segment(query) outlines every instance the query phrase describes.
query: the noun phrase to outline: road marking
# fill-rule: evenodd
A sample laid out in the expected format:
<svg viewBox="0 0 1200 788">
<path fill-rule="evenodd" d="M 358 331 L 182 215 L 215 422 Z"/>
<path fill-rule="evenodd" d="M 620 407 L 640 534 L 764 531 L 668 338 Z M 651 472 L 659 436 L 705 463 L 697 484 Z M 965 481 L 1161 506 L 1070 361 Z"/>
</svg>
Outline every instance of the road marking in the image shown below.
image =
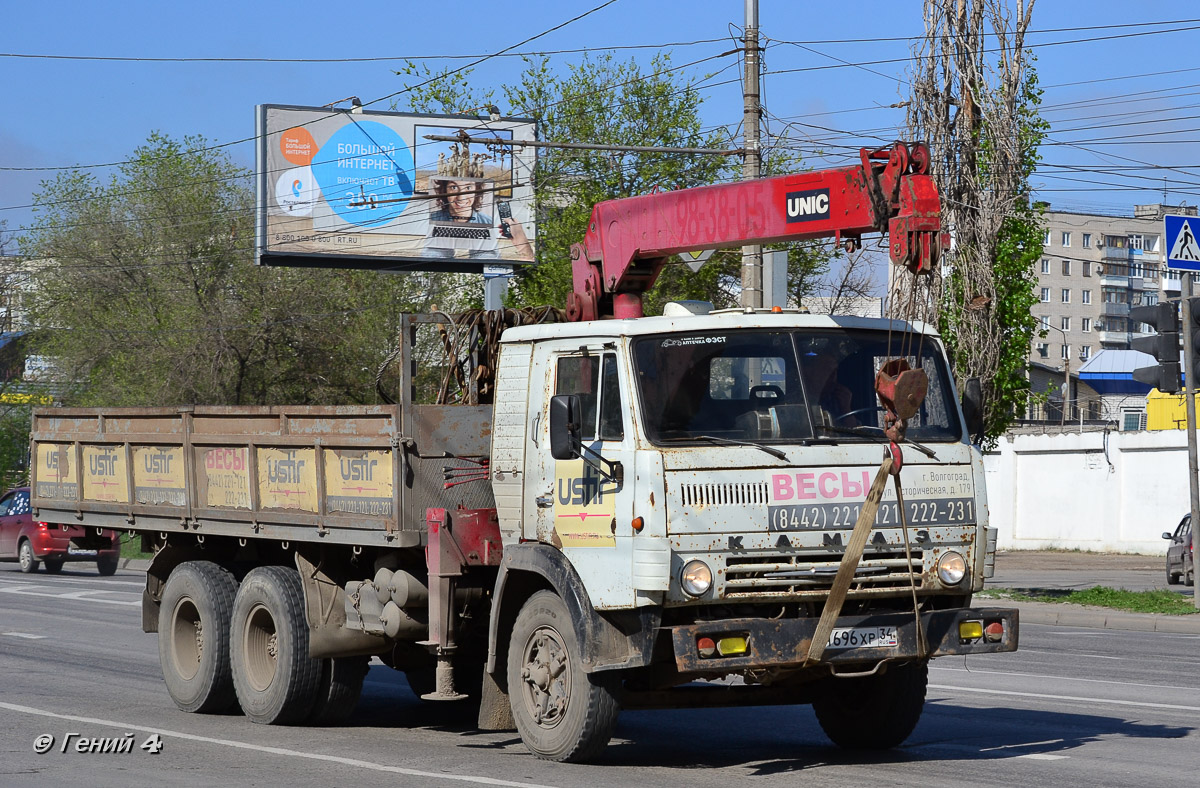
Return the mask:
<svg viewBox="0 0 1200 788">
<path fill-rule="evenodd" d="M 1060 739 L 1034 743 L 1006 745 L 997 747 L 981 748 L 972 745 L 943 742 L 913 746 L 913 750 L 930 749 L 953 752 L 961 752 L 976 755 L 983 753 L 995 753 L 999 751 L 1053 745 L 1062 746 L 1066 743 Z M 1056 760 L 1070 759 L 1071 756 L 1046 753 L 999 753 L 999 757 L 1009 757 L 1015 759 L 1026 759 L 1051 761 Z"/>
<path fill-rule="evenodd" d="M 43 639 L 47 636 L 28 633 L 16 632 L 3 632 L 2 634 L 6 636 L 35 640 L 38 639 Z"/>
<path fill-rule="evenodd" d="M 91 577 L 75 577 L 64 575 L 55 575 L 52 581 L 54 585 L 74 583 L 75 584 L 87 584 L 100 587 L 125 586 L 137 588 L 145 587 L 145 582 L 128 581 L 111 578 Z M 0 584 L 20 584 L 28 582 L 33 578 L 26 577 L 18 579 L 14 577 L 6 577 L 0 576 Z M 46 577 L 42 575 L 33 577 Z"/>
<path fill-rule="evenodd" d="M 1043 674 L 985 670 L 979 669 L 951 668 L 939 666 L 931 666 L 931 670 L 938 670 L 950 672 L 1007 676 L 1026 678 L 1037 678 L 1055 681 L 1065 681 L 1107 684 L 1120 686 L 1143 687 L 1154 689 L 1174 689 L 1177 685 L 1169 684 L 1147 684 L 1124 681 L 1103 680 L 1082 678 L 1067 676 L 1059 676 Z"/>
<path fill-rule="evenodd" d="M 0 708 L 43 717 L 106 726 L 126 731 L 131 730 L 158 734 L 164 737 L 170 737 L 289 757 L 328 762 L 380 772 L 493 786 L 510 786 L 514 788 L 554 788 L 543 784 L 512 781 L 488 777 L 427 771 L 387 765 L 351 758 L 253 744 L 185 733 L 103 719 L 64 714 L 0 701 Z"/>
<path fill-rule="evenodd" d="M 1084 657 L 1122 661 L 1128 659 L 1116 656 L 1081 653 L 1075 653 L 1070 656 Z M 1061 652 L 1024 648 L 1018 649 L 1022 653 L 1049 654 L 1053 654 L 1059 657 L 1062 656 Z"/>
<path fill-rule="evenodd" d="M 1152 708 L 1200 712 L 1200 706 L 1192 706 L 1121 700 L 1104 698 L 1095 698 L 1002 690 L 943 685 L 929 684 L 929 688 L 971 693 L 990 694 L 1053 700 L 1076 701 L 1091 704 L 1099 703 Z"/>
<path fill-rule="evenodd" d="M 90 595 L 97 594 L 119 594 L 132 595 L 131 592 L 95 590 L 75 591 L 65 591 L 48 592 L 40 589 L 51 588 L 47 585 L 23 584 L 21 585 L 8 585 L 0 586 L 0 593 L 19 595 L 76 600 L 123 606 L 136 606 L 141 604 L 141 599 L 125 601 L 126 600 L 96 598 Z"/>
</svg>

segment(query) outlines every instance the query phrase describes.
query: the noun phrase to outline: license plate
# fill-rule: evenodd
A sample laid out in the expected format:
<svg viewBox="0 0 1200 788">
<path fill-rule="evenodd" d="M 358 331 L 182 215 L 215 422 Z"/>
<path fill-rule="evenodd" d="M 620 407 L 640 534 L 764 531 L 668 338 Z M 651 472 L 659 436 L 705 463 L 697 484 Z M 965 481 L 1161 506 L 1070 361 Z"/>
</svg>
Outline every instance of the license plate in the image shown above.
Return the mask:
<svg viewBox="0 0 1200 788">
<path fill-rule="evenodd" d="M 893 647 L 898 645 L 897 629 L 892 625 L 882 627 L 858 627 L 836 628 L 831 632 L 827 648 L 832 649 L 838 649 L 868 647 Z"/>
<path fill-rule="evenodd" d="M 74 556 L 97 556 L 97 550 L 93 549 L 85 549 L 74 547 L 68 547 L 68 554 Z"/>
</svg>

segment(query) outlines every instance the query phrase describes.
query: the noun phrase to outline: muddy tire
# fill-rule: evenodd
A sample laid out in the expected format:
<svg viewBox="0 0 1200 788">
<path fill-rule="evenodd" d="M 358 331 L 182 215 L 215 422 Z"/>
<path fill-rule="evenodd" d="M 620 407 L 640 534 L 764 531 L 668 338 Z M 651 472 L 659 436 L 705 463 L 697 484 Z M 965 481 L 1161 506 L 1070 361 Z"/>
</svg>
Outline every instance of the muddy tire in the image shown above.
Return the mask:
<svg viewBox="0 0 1200 788">
<path fill-rule="evenodd" d="M 18 558 L 21 572 L 28 574 L 36 572 L 39 565 L 39 561 L 35 559 L 31 544 L 27 539 L 23 539 L 19 545 L 18 554 Z"/>
<path fill-rule="evenodd" d="M 866 750 L 881 750 L 896 747 L 905 741 L 914 729 L 922 713 L 926 692 L 928 672 L 928 663 L 891 664 L 885 673 L 867 677 L 848 679 L 829 678 L 813 703 L 814 711 L 823 730 L 834 743 L 845 749 Z"/>
<path fill-rule="evenodd" d="M 102 558 L 97 560 L 97 567 L 98 573 L 102 576 L 111 576 L 116 573 L 119 563 L 119 558 Z"/>
<path fill-rule="evenodd" d="M 328 726 L 340 724 L 350 717 L 360 697 L 364 679 L 368 670 L 369 659 L 365 657 L 349 657 L 321 659 L 321 674 L 312 708 L 307 719 L 308 724 L 316 726 Z"/>
<path fill-rule="evenodd" d="M 567 608 L 557 594 L 541 590 L 526 601 L 515 621 L 509 646 L 507 672 L 513 716 L 518 731 L 527 748 L 539 758 L 562 762 L 578 762 L 593 758 L 604 749 L 612 735 L 620 710 L 615 694 L 613 674 L 588 674 L 583 671 L 579 648 Z"/>
<path fill-rule="evenodd" d="M 52 574 L 59 574 L 63 569 L 64 565 L 64 561 L 60 559 L 50 559 L 48 558 L 44 560 L 44 567 L 46 572 Z"/>
<path fill-rule="evenodd" d="M 245 577 L 234 600 L 231 629 L 231 660 L 236 697 L 249 720 L 262 724 L 292 724 L 304 721 L 312 710 L 321 677 L 322 660 L 309 658 L 309 634 L 303 607 L 304 601 L 301 580 L 296 570 L 278 566 L 268 566 L 255 568 Z"/>
<path fill-rule="evenodd" d="M 229 647 L 231 615 L 238 582 L 229 571 L 209 561 L 191 561 L 179 565 L 171 573 L 164 588 L 159 610 L 158 637 L 160 663 L 168 692 L 176 706 L 185 712 L 220 713 L 231 708 L 236 700 L 231 672 Z"/>
</svg>

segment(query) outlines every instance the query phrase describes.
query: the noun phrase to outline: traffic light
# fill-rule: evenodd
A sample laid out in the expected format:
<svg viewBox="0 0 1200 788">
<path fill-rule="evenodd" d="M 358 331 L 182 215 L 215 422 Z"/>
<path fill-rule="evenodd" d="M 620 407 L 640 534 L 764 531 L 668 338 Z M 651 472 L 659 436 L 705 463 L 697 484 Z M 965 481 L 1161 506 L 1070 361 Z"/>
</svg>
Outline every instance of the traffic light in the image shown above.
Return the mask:
<svg viewBox="0 0 1200 788">
<path fill-rule="evenodd" d="M 1194 386 L 1200 382 L 1200 297 L 1186 298 L 1183 307 L 1191 310 L 1190 331 L 1192 339 L 1192 358 L 1185 358 L 1185 374 L 1190 376 L 1194 374 L 1197 376 L 1190 378 Z"/>
<path fill-rule="evenodd" d="M 1156 366 L 1139 368 L 1132 372 L 1134 380 L 1150 385 L 1165 393 L 1179 393 L 1181 372 L 1179 359 L 1180 322 L 1176 304 L 1172 302 L 1162 302 L 1157 304 L 1132 308 L 1129 313 L 1129 321 L 1148 324 L 1158 330 L 1156 335 L 1136 338 L 1131 341 L 1131 348 L 1152 355 L 1159 362 Z"/>
</svg>

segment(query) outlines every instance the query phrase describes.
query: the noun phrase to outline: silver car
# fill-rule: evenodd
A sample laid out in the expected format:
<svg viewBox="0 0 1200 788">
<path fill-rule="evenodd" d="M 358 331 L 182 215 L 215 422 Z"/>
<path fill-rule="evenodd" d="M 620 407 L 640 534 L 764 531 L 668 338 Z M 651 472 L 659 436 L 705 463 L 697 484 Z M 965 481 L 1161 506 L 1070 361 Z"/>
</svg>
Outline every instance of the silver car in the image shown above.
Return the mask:
<svg viewBox="0 0 1200 788">
<path fill-rule="evenodd" d="M 1192 542 L 1190 514 L 1184 516 L 1173 533 L 1164 531 L 1162 538 L 1172 540 L 1167 552 L 1166 563 L 1167 582 L 1172 585 L 1177 584 L 1183 579 L 1186 585 L 1192 586 L 1194 581 L 1194 552 Z"/>
</svg>

